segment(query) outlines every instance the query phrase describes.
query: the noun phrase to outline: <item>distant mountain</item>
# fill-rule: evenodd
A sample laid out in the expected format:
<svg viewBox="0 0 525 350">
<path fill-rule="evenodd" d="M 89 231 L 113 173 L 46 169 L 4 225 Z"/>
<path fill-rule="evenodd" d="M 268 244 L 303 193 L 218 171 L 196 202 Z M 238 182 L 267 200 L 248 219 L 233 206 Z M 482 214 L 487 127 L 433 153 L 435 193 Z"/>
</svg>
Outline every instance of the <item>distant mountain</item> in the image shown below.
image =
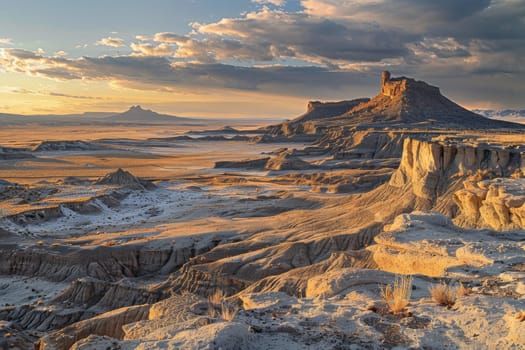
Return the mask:
<svg viewBox="0 0 525 350">
<path fill-rule="evenodd" d="M 157 113 L 151 110 L 147 110 L 137 105 L 122 113 L 108 112 L 87 112 L 78 114 L 56 115 L 32 115 L 28 116 L 22 115 L 0 113 L 0 125 L 5 126 L 40 125 L 54 126 L 65 125 L 97 125 L 101 124 L 106 125 L 116 124 L 120 125 L 124 124 L 139 125 L 165 125 L 177 124 L 181 125 L 205 123 L 205 120 L 179 117 Z"/>
<path fill-rule="evenodd" d="M 493 110 L 487 109 L 474 109 L 473 112 L 492 119 L 504 120 L 508 121 L 521 123 L 525 123 L 525 109 L 518 110 L 508 109 Z"/>
<path fill-rule="evenodd" d="M 144 124 L 161 124 L 172 123 L 189 122 L 193 120 L 189 118 L 185 118 L 162 114 L 149 110 L 144 109 L 139 105 L 133 106 L 128 110 L 122 113 L 114 115 L 104 118 L 104 122 L 117 123 Z"/>
</svg>

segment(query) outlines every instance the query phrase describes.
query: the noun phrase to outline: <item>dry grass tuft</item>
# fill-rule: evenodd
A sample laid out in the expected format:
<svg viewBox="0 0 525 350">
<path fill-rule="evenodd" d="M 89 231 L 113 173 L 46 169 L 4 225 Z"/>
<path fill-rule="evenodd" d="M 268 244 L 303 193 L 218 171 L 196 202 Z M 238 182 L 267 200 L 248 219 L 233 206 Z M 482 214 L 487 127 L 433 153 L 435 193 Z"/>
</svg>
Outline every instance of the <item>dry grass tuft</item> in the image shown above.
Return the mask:
<svg viewBox="0 0 525 350">
<path fill-rule="evenodd" d="M 221 310 L 220 317 L 225 320 L 229 322 L 233 321 L 239 310 L 239 308 L 231 305 L 228 303 L 224 302 L 221 306 Z"/>
<path fill-rule="evenodd" d="M 457 298 L 455 289 L 449 285 L 444 283 L 439 284 L 431 287 L 430 286 L 429 291 L 433 299 L 437 304 L 449 307 L 453 306 L 455 303 Z"/>
<path fill-rule="evenodd" d="M 231 304 L 225 300 L 226 296 L 222 290 L 216 290 L 213 294 L 208 297 L 208 306 L 209 314 L 211 318 L 220 318 L 230 322 L 234 319 L 238 312 L 239 308 Z"/>
<path fill-rule="evenodd" d="M 412 289 L 412 276 L 408 275 L 396 275 L 395 280 L 393 285 L 388 285 L 383 289 L 381 291 L 381 295 L 383 299 L 387 304 L 391 312 L 395 314 L 402 312 L 409 303 L 411 295 Z"/>
<path fill-rule="evenodd" d="M 224 300 L 226 296 L 222 290 L 216 290 L 215 292 L 208 297 L 208 300 L 209 304 L 215 307 L 219 307 Z"/>
<path fill-rule="evenodd" d="M 456 292 L 456 296 L 459 297 L 465 296 L 469 295 L 472 291 L 470 288 L 466 287 L 460 282 L 458 286 L 455 291 Z"/>
</svg>

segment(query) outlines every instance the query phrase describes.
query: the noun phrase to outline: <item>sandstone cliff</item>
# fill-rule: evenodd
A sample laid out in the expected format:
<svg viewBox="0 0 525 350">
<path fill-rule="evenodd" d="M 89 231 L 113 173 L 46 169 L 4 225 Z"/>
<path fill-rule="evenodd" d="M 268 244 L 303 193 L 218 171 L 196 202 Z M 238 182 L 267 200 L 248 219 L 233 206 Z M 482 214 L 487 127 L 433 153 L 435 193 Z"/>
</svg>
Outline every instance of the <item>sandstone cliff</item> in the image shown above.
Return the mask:
<svg viewBox="0 0 525 350">
<path fill-rule="evenodd" d="M 431 202 L 436 200 L 440 196 L 454 189 L 459 189 L 463 180 L 470 176 L 481 178 L 508 176 L 521 173 L 521 151 L 513 148 L 496 147 L 485 144 L 478 144 L 470 145 L 457 141 L 430 141 L 407 138 L 404 143 L 402 158 L 398 169 L 393 175 L 389 183 L 390 186 L 409 189 L 418 197 Z"/>
<path fill-rule="evenodd" d="M 517 179 L 505 178 L 497 178 L 492 180 L 476 181 L 469 181 L 464 183 L 464 189 L 455 192 L 453 197 L 454 201 L 460 208 L 460 215 L 453 220 L 457 225 L 469 227 L 484 228 L 489 228 L 497 230 L 502 230 L 525 229 L 525 180 L 522 178 Z"/>
</svg>

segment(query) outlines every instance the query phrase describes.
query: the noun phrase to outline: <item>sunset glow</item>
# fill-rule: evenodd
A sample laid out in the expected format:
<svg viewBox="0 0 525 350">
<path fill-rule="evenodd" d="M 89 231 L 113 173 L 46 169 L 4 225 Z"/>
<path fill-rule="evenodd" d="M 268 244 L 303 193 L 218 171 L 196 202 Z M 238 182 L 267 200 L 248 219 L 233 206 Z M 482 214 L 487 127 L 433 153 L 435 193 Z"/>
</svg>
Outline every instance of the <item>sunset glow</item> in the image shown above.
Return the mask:
<svg viewBox="0 0 525 350">
<path fill-rule="evenodd" d="M 0 16 L 0 111 L 4 113 L 37 114 L 121 110 L 136 102 L 170 114 L 212 117 L 217 116 L 253 116 L 290 117 L 302 111 L 307 99 L 350 99 L 373 93 L 377 88 L 370 79 L 385 69 L 434 81 L 450 96 L 470 108 L 518 108 L 522 102 L 520 94 L 525 69 L 523 65 L 525 24 L 523 3 L 518 1 L 484 1 L 448 2 L 437 7 L 430 1 L 403 1 L 404 5 L 393 8 L 394 1 L 371 2 L 326 0 L 262 1 L 239 0 L 222 3 L 210 0 L 152 1 L 114 1 L 110 3 L 98 0 L 83 4 L 74 2 L 25 0 L 4 4 Z"/>
</svg>

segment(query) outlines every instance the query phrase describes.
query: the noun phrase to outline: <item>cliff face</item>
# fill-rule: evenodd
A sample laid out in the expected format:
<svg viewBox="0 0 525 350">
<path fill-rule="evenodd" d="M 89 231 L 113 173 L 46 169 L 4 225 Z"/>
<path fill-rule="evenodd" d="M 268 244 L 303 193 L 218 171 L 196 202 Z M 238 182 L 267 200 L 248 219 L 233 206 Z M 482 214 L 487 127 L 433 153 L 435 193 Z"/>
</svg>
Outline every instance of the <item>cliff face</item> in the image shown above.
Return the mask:
<svg viewBox="0 0 525 350">
<path fill-rule="evenodd" d="M 449 213 L 456 214 L 455 223 L 460 226 L 481 228 L 504 229 L 525 228 L 525 191 L 523 191 L 524 180 L 520 178 L 525 170 L 524 153 L 522 149 L 497 147 L 488 145 L 468 145 L 461 143 L 450 143 L 426 141 L 408 138 L 404 143 L 400 166 L 390 179 L 389 185 L 409 191 L 436 209 Z M 459 211 L 450 208 L 455 205 Z"/>
<path fill-rule="evenodd" d="M 525 179 L 496 178 L 497 179 L 474 182 L 465 182 L 463 189 L 454 193 L 453 199 L 460 209 L 460 215 L 454 219 L 454 223 L 460 226 L 483 228 L 489 228 L 497 230 L 525 229 Z"/>
<path fill-rule="evenodd" d="M 368 102 L 371 99 L 365 98 L 336 102 L 328 102 L 312 101 L 308 102 L 306 113 L 292 120 L 269 128 L 269 131 L 274 134 L 282 134 L 286 136 L 291 136 L 303 134 L 307 134 L 309 135 L 316 134 L 327 125 L 325 123 L 327 119 L 333 118 L 342 115 L 362 103 Z"/>
</svg>

